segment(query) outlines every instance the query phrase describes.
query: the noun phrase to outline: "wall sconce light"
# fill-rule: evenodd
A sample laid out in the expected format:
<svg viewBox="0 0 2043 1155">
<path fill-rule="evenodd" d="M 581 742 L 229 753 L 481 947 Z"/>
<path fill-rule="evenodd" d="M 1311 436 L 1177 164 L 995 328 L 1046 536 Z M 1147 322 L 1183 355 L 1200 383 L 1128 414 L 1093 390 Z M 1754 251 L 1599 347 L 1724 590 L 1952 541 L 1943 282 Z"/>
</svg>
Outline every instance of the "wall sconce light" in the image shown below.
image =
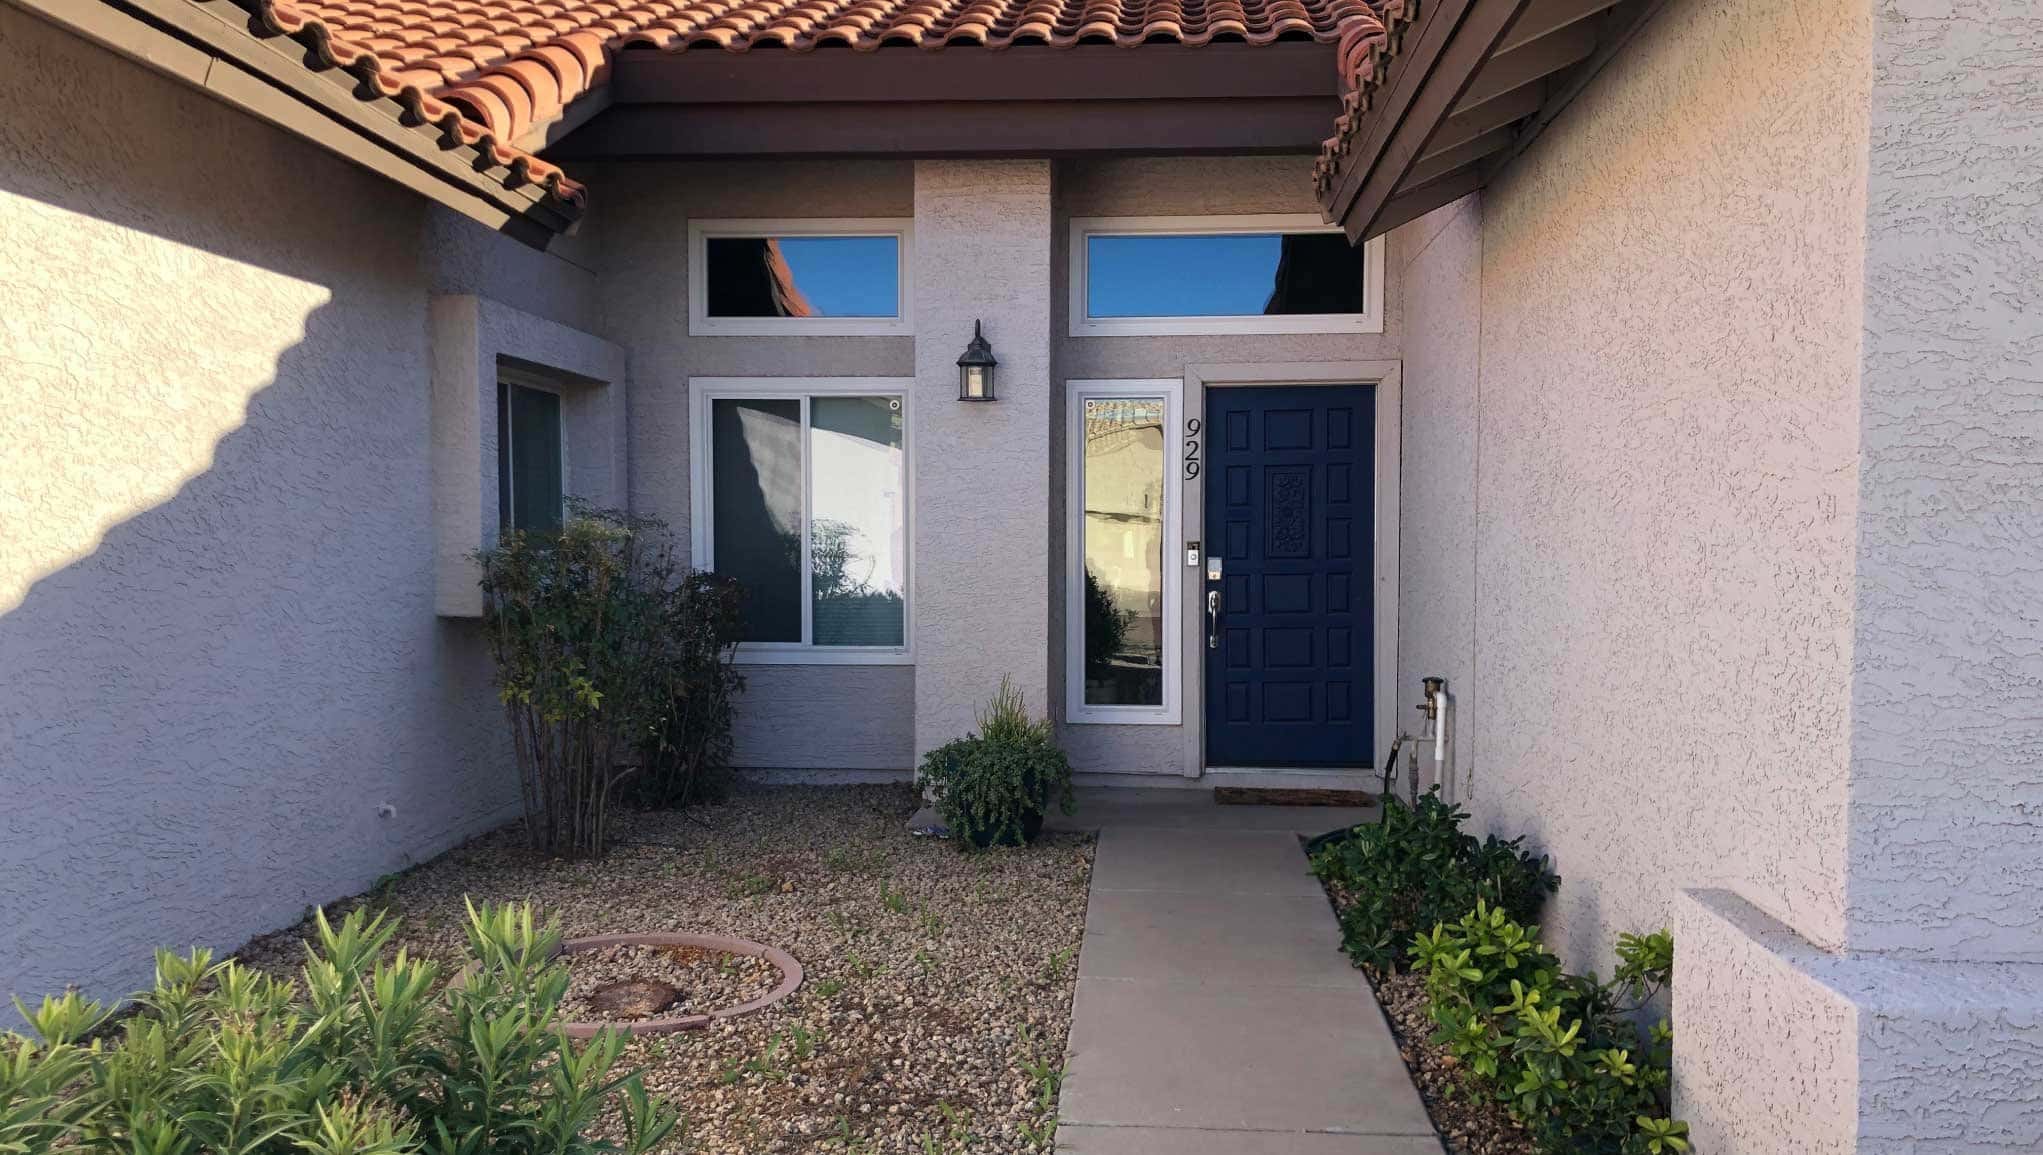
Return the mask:
<svg viewBox="0 0 2043 1155">
<path fill-rule="evenodd" d="M 983 336 L 980 322 L 975 320 L 974 336 L 957 362 L 960 372 L 960 390 L 959 397 L 961 401 L 988 402 L 996 400 L 995 373 L 997 362 L 988 343 Z"/>
</svg>

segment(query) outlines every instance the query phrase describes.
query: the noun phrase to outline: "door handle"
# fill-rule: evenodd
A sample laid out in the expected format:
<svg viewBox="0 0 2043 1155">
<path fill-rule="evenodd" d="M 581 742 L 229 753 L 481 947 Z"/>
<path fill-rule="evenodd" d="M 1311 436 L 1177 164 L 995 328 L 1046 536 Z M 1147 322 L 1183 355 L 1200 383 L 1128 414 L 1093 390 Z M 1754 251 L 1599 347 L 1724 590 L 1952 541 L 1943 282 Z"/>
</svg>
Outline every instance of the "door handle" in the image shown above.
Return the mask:
<svg viewBox="0 0 2043 1155">
<path fill-rule="evenodd" d="M 1209 649 L 1217 649 L 1219 641 L 1219 626 L 1221 595 L 1219 589 L 1208 589 L 1206 597 L 1206 607 L 1208 624 L 1207 641 Z"/>
</svg>

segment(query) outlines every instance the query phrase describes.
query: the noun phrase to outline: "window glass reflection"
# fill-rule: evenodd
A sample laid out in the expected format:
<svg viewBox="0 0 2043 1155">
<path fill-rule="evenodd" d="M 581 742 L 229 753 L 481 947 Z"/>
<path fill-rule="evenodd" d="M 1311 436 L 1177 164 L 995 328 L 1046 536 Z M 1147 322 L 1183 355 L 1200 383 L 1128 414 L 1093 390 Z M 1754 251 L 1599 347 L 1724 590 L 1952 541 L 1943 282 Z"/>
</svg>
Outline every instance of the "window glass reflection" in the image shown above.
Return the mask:
<svg viewBox="0 0 2043 1155">
<path fill-rule="evenodd" d="M 1291 234 L 1149 235 L 1094 235 L 1086 237 L 1087 313 L 1093 317 L 1198 317 L 1361 313 L 1364 309 L 1363 254 L 1338 233 L 1295 233 Z"/>
<path fill-rule="evenodd" d="M 1087 705 L 1163 705 L 1164 426 L 1165 401 L 1161 398 L 1112 398 L 1085 400 L 1082 486 L 1084 506 L 1084 700 Z"/>
<path fill-rule="evenodd" d="M 744 589 L 743 641 L 799 643 L 802 639 L 800 540 L 802 516 L 801 401 L 790 399 L 715 399 L 712 403 L 712 481 L 715 570 L 738 581 Z"/>
<path fill-rule="evenodd" d="M 900 646 L 904 644 L 907 559 L 902 403 L 899 397 L 817 396 L 810 403 L 810 437 L 812 478 L 811 555 L 813 643 L 818 646 Z"/>
<path fill-rule="evenodd" d="M 895 317 L 899 310 L 899 240 L 893 236 L 789 236 L 785 237 L 710 237 L 705 239 L 706 313 L 712 317 Z"/>
</svg>

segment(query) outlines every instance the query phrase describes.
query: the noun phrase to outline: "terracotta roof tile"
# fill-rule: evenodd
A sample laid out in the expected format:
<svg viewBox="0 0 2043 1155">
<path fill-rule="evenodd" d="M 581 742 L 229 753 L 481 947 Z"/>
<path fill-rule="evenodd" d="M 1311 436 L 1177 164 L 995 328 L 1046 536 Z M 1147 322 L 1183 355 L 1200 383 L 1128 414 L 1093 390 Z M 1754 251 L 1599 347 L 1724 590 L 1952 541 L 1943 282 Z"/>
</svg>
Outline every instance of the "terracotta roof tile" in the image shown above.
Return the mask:
<svg viewBox="0 0 2043 1155">
<path fill-rule="evenodd" d="M 1219 39 L 1263 43 L 1302 37 L 1341 45 L 1344 66 L 1352 54 L 1349 46 L 1384 37 L 1383 11 L 1402 11 L 1405 0 L 991 0 L 352 0 L 247 0 L 287 34 L 317 26 L 335 56 L 387 95 L 416 101 L 425 109 L 457 108 L 468 131 L 483 132 L 500 151 L 531 127 L 554 118 L 568 103 L 605 83 L 607 54 L 635 45 L 675 51 L 704 48 L 741 52 L 764 46 L 800 52 L 836 45 L 864 52 L 902 43 L 932 50 L 959 43 L 1001 49 L 1022 43 L 1061 47 L 1094 42 L 1127 46 L 1164 41 L 1199 46 Z"/>
<path fill-rule="evenodd" d="M 584 190 L 558 168 L 511 143 L 607 82 L 609 56 L 624 48 L 745 52 L 760 47 L 799 52 L 835 46 L 865 53 L 900 44 L 936 51 L 953 44 L 999 50 L 1018 45 L 1061 47 L 1101 42 L 1131 47 L 1158 42 L 1200 46 L 1219 40 L 1261 44 L 1298 37 L 1337 45 L 1344 110 L 1314 172 L 1322 188 L 1336 175 L 1352 126 L 1369 101 L 1382 61 L 1417 0 L 230 0 L 251 13 L 258 34 L 287 36 L 305 47 L 314 68 L 340 68 L 355 78 L 351 89 L 364 100 L 394 100 L 406 122 L 439 128 L 443 146 L 475 149 L 478 167 L 501 166 L 508 187 L 532 181 L 576 212 Z"/>
<path fill-rule="evenodd" d="M 1351 149 L 1364 112 L 1369 109 L 1400 39 L 1416 13 L 1416 0 L 1390 0 L 1381 7 L 1382 22 L 1373 31 L 1354 26 L 1338 39 L 1338 66 L 1342 80 L 1343 110 L 1336 119 L 1333 136 L 1325 141 L 1314 168 L 1315 193 L 1325 196 L 1339 179 L 1342 164 Z"/>
</svg>

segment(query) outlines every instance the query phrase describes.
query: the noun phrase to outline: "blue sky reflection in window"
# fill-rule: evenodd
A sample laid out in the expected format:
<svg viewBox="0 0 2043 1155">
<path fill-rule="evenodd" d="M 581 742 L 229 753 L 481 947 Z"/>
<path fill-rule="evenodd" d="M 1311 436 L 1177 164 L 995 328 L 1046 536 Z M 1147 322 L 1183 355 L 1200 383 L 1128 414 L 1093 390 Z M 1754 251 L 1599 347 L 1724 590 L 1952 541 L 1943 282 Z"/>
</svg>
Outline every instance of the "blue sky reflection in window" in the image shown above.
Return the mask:
<svg viewBox="0 0 2043 1155">
<path fill-rule="evenodd" d="M 900 254 L 897 236 L 710 237 L 705 240 L 707 315 L 714 317 L 763 317 L 886 318 L 899 316 Z"/>
<path fill-rule="evenodd" d="M 1360 313 L 1364 310 L 1362 253 L 1338 233 L 1262 234 L 1097 234 L 1086 237 L 1087 315 L 1098 318 L 1147 317 L 1205 317 Z"/>
</svg>

